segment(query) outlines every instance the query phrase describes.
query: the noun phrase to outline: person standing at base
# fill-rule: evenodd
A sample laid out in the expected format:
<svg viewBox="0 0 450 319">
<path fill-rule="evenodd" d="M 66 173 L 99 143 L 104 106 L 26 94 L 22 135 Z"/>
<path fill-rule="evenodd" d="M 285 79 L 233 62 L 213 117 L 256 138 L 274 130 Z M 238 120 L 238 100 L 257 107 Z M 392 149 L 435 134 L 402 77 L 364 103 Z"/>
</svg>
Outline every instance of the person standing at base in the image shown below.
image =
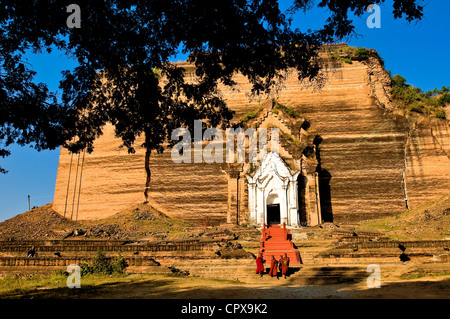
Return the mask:
<svg viewBox="0 0 450 319">
<path fill-rule="evenodd" d="M 280 272 L 282 271 L 282 267 L 281 269 L 283 261 L 283 257 L 284 256 L 280 255 L 280 259 L 278 261 L 278 271 Z"/>
<path fill-rule="evenodd" d="M 284 258 L 282 258 L 281 263 L 281 272 L 285 279 L 287 278 L 287 275 L 289 271 L 289 267 L 290 259 L 287 255 L 287 253 L 286 252 Z"/>
<path fill-rule="evenodd" d="M 35 257 L 37 256 L 35 247 L 33 245 L 29 251 L 28 250 L 27 257 L 33 258 L 31 257 Z"/>
<path fill-rule="evenodd" d="M 277 273 L 278 262 L 272 254 L 271 265 L 271 267 L 269 273 L 269 274 L 271 277 L 276 276 L 278 280 L 278 271 Z"/>
<path fill-rule="evenodd" d="M 256 270 L 256 274 L 260 274 L 260 277 L 262 277 L 264 272 L 264 261 L 262 257 L 263 257 L 262 253 L 260 253 L 256 260 L 257 269 Z"/>
</svg>

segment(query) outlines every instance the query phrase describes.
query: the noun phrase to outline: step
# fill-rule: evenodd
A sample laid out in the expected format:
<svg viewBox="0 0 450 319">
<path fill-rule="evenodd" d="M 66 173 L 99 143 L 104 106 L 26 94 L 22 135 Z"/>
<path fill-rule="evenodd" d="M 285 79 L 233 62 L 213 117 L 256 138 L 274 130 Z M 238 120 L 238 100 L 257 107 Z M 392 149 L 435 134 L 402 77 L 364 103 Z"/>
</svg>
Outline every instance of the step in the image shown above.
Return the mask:
<svg viewBox="0 0 450 319">
<path fill-rule="evenodd" d="M 290 259 L 290 263 L 298 265 L 302 263 L 301 258 L 297 249 L 295 249 L 293 244 L 290 239 L 290 232 L 284 228 L 277 226 L 271 226 L 264 230 L 266 237 L 261 237 L 265 239 L 261 243 L 260 253 L 262 253 L 263 257 L 270 266 L 270 260 L 273 255 L 277 260 L 282 256 L 286 254 Z"/>
<path fill-rule="evenodd" d="M 269 251 L 264 251 L 262 252 L 264 256 L 272 256 L 272 254 L 275 258 L 279 258 L 280 255 L 284 256 L 286 254 L 289 256 L 296 256 L 297 254 L 297 252 L 288 251 L 282 250 L 267 250 Z"/>
<path fill-rule="evenodd" d="M 261 251 L 270 251 L 287 252 L 297 252 L 298 250 L 291 247 L 278 247 L 275 246 L 271 247 L 263 247 L 262 246 Z"/>
<path fill-rule="evenodd" d="M 277 260 L 281 257 L 279 256 L 284 256 L 285 252 L 281 253 L 269 252 L 264 252 L 263 254 L 263 258 L 266 260 L 270 260 L 273 255 Z M 293 253 L 287 253 L 287 256 L 290 258 L 297 258 L 297 254 Z"/>
<path fill-rule="evenodd" d="M 262 252 L 266 254 L 270 253 L 275 254 L 283 254 L 284 256 L 284 253 L 291 254 L 295 254 L 299 251 L 294 250 L 278 249 L 264 249 L 260 252 Z"/>
<path fill-rule="evenodd" d="M 298 250 L 291 248 L 286 249 L 275 247 L 269 248 L 265 247 L 260 250 L 263 252 L 271 252 L 286 253 L 290 252 L 294 253 L 298 252 Z"/>
<path fill-rule="evenodd" d="M 291 243 L 284 243 L 280 244 L 270 243 L 266 243 L 263 245 L 261 245 L 261 248 L 266 249 L 274 249 L 279 250 L 283 249 L 292 250 L 296 250 Z"/>
<path fill-rule="evenodd" d="M 229 279 L 249 283 L 260 283 L 274 285 L 307 285 L 330 284 L 335 284 L 345 282 L 357 282 L 365 280 L 369 274 L 367 273 L 365 268 L 357 267 L 324 267 L 294 266 L 289 268 L 288 278 L 284 279 L 281 275 L 279 279 L 268 276 L 268 270 L 270 265 L 264 264 L 265 271 L 262 277 L 255 273 L 256 268 L 255 264 L 247 265 L 221 266 L 212 267 L 196 265 L 187 266 L 187 268 L 180 266 L 180 270 L 188 270 L 191 275 L 209 278 L 220 279 Z"/>
<path fill-rule="evenodd" d="M 297 256 L 289 256 L 288 254 L 288 256 L 290 259 L 290 264 L 300 264 L 301 262 L 301 260 L 299 260 L 298 261 Z M 273 255 L 264 256 L 263 254 L 263 259 L 266 260 L 266 264 L 268 264 L 270 265 L 271 256 Z M 276 258 L 277 260 L 279 259 L 277 258 Z"/>
</svg>

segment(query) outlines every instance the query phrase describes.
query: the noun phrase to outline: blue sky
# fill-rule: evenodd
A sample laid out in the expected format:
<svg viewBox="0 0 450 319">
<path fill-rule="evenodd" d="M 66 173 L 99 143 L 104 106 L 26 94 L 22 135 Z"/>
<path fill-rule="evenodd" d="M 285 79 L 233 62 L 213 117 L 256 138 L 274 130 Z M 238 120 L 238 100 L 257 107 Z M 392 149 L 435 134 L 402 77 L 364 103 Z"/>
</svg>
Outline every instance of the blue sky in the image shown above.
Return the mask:
<svg viewBox="0 0 450 319">
<path fill-rule="evenodd" d="M 349 45 L 376 49 L 384 60 L 386 69 L 391 70 L 392 74 L 400 74 L 406 78 L 407 82 L 426 91 L 437 87 L 450 86 L 450 37 L 448 19 L 450 12 L 450 1 L 444 0 L 425 1 L 424 17 L 421 22 L 409 24 L 404 19 L 393 20 L 391 1 L 381 6 L 381 29 L 371 29 L 367 27 L 366 20 L 371 13 L 366 13 L 363 17 L 354 19 L 359 37 L 346 40 Z M 0 165 L 10 172 L 5 175 L 0 175 L 0 222 L 28 210 L 28 195 L 31 195 L 31 206 L 38 206 L 52 202 L 58 165 L 59 150 L 38 152 L 28 147 L 10 146 L 12 156 L 0 160 Z M 37 72 L 36 82 L 43 82 L 48 84 L 50 90 L 57 90 L 62 70 L 71 69 L 76 65 L 60 53 L 56 52 L 51 54 L 33 55 L 28 56 L 28 60 Z M 312 29 L 324 22 L 324 10 L 316 8 L 305 15 L 301 13 L 294 15 L 294 26 L 303 29 Z M 289 1 L 281 1 L 284 9 Z"/>
</svg>

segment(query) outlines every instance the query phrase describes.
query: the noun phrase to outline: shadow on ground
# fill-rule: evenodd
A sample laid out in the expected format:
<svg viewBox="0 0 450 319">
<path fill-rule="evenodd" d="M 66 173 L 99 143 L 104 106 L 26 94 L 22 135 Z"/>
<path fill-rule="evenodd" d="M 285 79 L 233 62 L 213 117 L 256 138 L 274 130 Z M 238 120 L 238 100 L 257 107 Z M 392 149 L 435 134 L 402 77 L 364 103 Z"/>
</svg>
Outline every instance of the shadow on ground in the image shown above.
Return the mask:
<svg viewBox="0 0 450 319">
<path fill-rule="evenodd" d="M 49 289 L 41 288 L 22 294 L 6 294 L 0 295 L 1 298 L 72 299 L 246 299 L 250 298 L 255 299 L 261 298 L 272 299 L 297 299 L 334 298 L 355 299 L 355 298 L 424 299 L 428 298 L 449 299 L 450 279 L 427 281 L 422 280 L 416 281 L 393 282 L 382 284 L 381 288 L 368 289 L 361 283 L 347 283 L 323 285 L 295 285 L 291 284 L 281 285 L 254 285 L 222 280 L 209 280 L 193 277 L 167 277 L 160 276 L 144 280 L 116 283 L 109 283 L 97 285 L 85 285 L 78 289 L 61 288 Z"/>
</svg>

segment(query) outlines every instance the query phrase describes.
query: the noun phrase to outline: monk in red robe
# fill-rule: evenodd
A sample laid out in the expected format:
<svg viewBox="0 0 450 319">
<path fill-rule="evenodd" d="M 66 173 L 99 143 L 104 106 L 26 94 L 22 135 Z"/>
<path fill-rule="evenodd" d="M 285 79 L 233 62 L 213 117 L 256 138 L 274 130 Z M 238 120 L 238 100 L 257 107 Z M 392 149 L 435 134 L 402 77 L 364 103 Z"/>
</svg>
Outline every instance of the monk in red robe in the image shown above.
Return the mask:
<svg viewBox="0 0 450 319">
<path fill-rule="evenodd" d="M 269 274 L 271 277 L 276 276 L 278 280 L 278 272 L 277 270 L 278 262 L 273 255 L 271 261 L 271 265 L 270 269 Z"/>
<path fill-rule="evenodd" d="M 280 273 L 282 270 L 281 266 L 282 268 L 283 257 L 284 256 L 280 255 L 280 259 L 278 261 L 278 269 Z"/>
<path fill-rule="evenodd" d="M 288 275 L 290 259 L 285 252 L 285 256 L 282 258 L 281 263 L 281 272 L 282 274 L 285 278 L 286 280 L 287 273 Z"/>
<path fill-rule="evenodd" d="M 260 274 L 261 278 L 263 276 L 264 270 L 264 264 L 263 255 L 261 254 L 260 253 L 256 260 L 257 269 L 256 270 L 256 274 Z"/>
</svg>

